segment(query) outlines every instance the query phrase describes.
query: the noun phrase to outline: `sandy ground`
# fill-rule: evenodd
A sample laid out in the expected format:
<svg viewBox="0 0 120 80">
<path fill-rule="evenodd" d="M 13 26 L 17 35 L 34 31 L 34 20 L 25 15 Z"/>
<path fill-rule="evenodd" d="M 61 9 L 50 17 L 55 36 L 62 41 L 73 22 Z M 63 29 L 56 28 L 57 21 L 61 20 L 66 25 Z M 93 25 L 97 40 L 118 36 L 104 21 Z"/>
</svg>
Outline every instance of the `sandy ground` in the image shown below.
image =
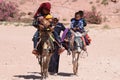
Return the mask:
<svg viewBox="0 0 120 80">
<path fill-rule="evenodd" d="M 92 39 L 92 43 L 88 48 L 88 52 L 89 56 L 84 58 L 80 58 L 79 61 L 79 71 L 78 76 L 73 75 L 72 68 L 72 63 L 71 56 L 66 55 L 66 51 L 62 54 L 61 55 L 60 61 L 59 74 L 57 75 L 50 75 L 48 79 L 46 80 L 120 80 L 120 28 L 112 29 L 100 29 L 90 28 L 90 30 L 89 35 L 90 35 Z M 39 76 L 40 69 L 37 60 L 34 55 L 31 54 L 32 48 L 32 40 L 31 40 L 33 33 L 34 35 L 35 29 L 32 27 L 23 27 L 5 26 L 1 26 L 0 24 L 0 80 L 39 80 L 40 78 L 40 74 Z"/>
</svg>

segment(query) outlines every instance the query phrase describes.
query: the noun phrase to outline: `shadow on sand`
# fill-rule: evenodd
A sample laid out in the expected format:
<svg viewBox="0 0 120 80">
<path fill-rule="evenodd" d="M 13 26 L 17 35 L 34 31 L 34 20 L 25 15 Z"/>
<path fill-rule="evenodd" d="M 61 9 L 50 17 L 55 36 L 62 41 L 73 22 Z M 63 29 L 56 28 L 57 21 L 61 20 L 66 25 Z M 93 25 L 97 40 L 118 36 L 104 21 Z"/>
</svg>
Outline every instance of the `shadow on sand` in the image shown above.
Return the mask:
<svg viewBox="0 0 120 80">
<path fill-rule="evenodd" d="M 28 79 L 28 80 L 31 79 L 33 80 L 38 79 L 42 79 L 41 75 L 39 74 L 41 73 L 35 72 L 27 72 L 31 74 L 26 75 L 14 75 L 13 77 L 21 78 Z M 36 75 L 37 74 L 39 75 Z"/>
<path fill-rule="evenodd" d="M 42 78 L 39 72 L 28 72 L 28 74 L 26 75 L 14 75 L 13 77 L 21 78 L 25 79 L 29 79 L 27 80 L 32 79 L 33 80 L 38 79 L 42 80 Z M 75 74 L 71 73 L 67 73 L 61 72 L 56 75 L 60 76 L 69 77 Z"/>
<path fill-rule="evenodd" d="M 37 79 L 41 79 L 41 76 L 31 75 L 15 75 L 14 77 L 22 78 L 26 79 L 30 79 L 34 80 Z"/>
<path fill-rule="evenodd" d="M 71 73 L 67 73 L 61 72 L 56 75 L 61 76 L 71 76 L 75 74 Z"/>
</svg>

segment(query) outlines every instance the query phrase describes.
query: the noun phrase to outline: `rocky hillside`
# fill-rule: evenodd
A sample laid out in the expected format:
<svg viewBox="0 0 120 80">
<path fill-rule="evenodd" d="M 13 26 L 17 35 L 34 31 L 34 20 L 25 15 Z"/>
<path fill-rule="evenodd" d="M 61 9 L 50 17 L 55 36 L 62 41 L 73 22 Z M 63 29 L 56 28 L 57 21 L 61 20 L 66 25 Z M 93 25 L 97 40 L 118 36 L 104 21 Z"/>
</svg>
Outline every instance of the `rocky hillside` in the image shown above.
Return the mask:
<svg viewBox="0 0 120 80">
<path fill-rule="evenodd" d="M 116 0 L 5 0 L 7 1 L 11 1 L 16 2 L 19 6 L 20 12 L 25 12 L 27 14 L 31 12 L 34 14 L 37 9 L 42 2 L 46 2 L 46 1 L 51 3 L 52 4 L 52 8 L 51 13 L 56 14 L 58 14 L 60 16 L 61 20 L 65 21 L 69 21 L 72 16 L 73 18 L 74 13 L 79 10 L 82 10 L 89 11 L 93 9 L 95 9 L 99 12 L 100 12 L 104 20 L 108 22 L 119 23 L 120 23 L 120 1 Z"/>
</svg>

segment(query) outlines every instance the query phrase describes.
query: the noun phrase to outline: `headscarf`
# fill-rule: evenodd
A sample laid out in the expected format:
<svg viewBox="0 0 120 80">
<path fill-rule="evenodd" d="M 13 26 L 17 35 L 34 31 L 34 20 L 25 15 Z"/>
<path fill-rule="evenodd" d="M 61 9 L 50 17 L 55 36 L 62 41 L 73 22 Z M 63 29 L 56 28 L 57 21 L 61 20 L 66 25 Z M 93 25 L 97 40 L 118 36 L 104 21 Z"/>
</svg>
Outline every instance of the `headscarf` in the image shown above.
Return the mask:
<svg viewBox="0 0 120 80">
<path fill-rule="evenodd" d="M 44 14 L 42 12 L 43 9 L 47 9 L 50 13 L 51 5 L 49 2 L 45 2 L 45 3 L 40 4 L 40 6 L 34 16 L 35 18 L 40 12 L 43 16 Z"/>
<path fill-rule="evenodd" d="M 56 14 L 53 14 L 53 18 L 56 18 L 58 21 L 60 18 L 61 17 Z"/>
</svg>

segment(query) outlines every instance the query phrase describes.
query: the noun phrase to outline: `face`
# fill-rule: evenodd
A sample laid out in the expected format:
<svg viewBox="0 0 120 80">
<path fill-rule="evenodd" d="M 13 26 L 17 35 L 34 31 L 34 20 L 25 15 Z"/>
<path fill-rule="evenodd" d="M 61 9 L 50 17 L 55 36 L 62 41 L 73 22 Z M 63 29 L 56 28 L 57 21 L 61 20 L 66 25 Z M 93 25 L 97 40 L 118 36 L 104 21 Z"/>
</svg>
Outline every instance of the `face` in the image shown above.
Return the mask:
<svg viewBox="0 0 120 80">
<path fill-rule="evenodd" d="M 76 16 L 75 14 L 75 19 L 78 20 L 81 18 L 79 14 L 77 14 Z"/>
<path fill-rule="evenodd" d="M 43 13 L 47 15 L 48 13 L 49 15 L 49 10 L 45 9 L 43 9 Z"/>
<path fill-rule="evenodd" d="M 59 22 L 58 21 L 58 19 L 54 18 L 53 21 L 55 23 Z"/>
</svg>

